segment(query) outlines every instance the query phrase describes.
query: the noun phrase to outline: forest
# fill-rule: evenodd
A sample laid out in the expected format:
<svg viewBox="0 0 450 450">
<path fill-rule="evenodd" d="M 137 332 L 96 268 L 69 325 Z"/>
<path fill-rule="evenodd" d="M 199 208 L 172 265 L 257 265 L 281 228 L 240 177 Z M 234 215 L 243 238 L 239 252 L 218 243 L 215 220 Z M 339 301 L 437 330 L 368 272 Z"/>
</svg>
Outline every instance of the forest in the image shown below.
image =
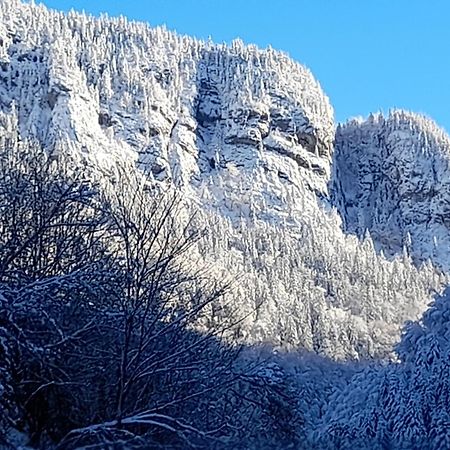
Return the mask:
<svg viewBox="0 0 450 450">
<path fill-rule="evenodd" d="M 315 329 L 316 352 L 280 350 L 268 345 L 246 345 L 240 337 L 247 314 L 234 287 L 239 280 L 220 278 L 205 262 L 201 265 L 195 251 L 207 233 L 195 214 L 180 214 L 183 202 L 175 193 L 158 191 L 133 172 L 119 169 L 109 188 L 95 185 L 67 160 L 44 152 L 36 142 L 19 142 L 11 136 L 2 140 L 0 157 L 1 235 L 0 381 L 1 437 L 4 448 L 51 448 L 59 449 L 130 448 L 340 448 L 392 448 L 443 449 L 450 445 L 449 410 L 449 292 L 438 297 L 420 321 L 407 323 L 391 363 L 380 363 L 367 359 L 342 362 L 320 355 L 321 335 L 327 330 Z"/>
</svg>

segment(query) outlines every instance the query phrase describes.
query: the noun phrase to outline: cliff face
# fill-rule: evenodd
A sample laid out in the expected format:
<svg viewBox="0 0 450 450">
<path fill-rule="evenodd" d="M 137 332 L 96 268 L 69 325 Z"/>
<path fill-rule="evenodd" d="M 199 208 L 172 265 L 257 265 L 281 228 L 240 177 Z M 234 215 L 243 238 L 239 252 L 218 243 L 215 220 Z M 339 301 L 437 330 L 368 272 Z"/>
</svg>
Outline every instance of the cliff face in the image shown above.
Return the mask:
<svg viewBox="0 0 450 450">
<path fill-rule="evenodd" d="M 93 20 L 73 12 L 66 15 L 13 0 L 7 0 L 0 3 L 1 42 L 0 107 L 3 113 L 16 112 L 22 137 L 37 137 L 47 149 L 64 142 L 65 151 L 106 170 L 111 158 L 133 158 L 151 179 L 161 182 L 174 182 L 197 201 L 205 197 L 208 203 L 239 216 L 264 216 L 279 218 L 300 207 L 296 199 L 310 193 L 325 195 L 329 176 L 334 127 L 332 110 L 326 97 L 309 71 L 283 54 L 270 49 L 264 51 L 235 40 L 231 46 L 215 45 L 176 35 L 161 28 L 152 29 L 144 24 L 129 22 L 122 18 Z"/>
<path fill-rule="evenodd" d="M 447 279 L 432 266 L 415 267 L 406 255 L 389 260 L 375 251 L 376 245 L 393 254 L 402 249 L 405 239 L 413 252 L 442 262 L 448 257 L 429 241 L 448 243 L 447 137 L 428 121 L 399 112 L 386 119 L 376 116 L 363 123 L 352 122 L 335 130 L 332 107 L 311 72 L 279 51 L 259 49 L 236 40 L 229 46 L 196 40 L 121 18 L 94 18 L 75 13 L 64 14 L 14 0 L 0 0 L 0 136 L 13 132 L 19 139 L 37 139 L 46 150 L 63 152 L 95 179 L 112 180 L 119 163 L 141 170 L 153 184 L 180 189 L 189 208 L 194 208 L 208 234 L 192 253 L 213 268 L 219 278 L 240 278 L 233 291 L 239 307 L 235 318 L 248 317 L 239 330 L 242 341 L 307 349 L 336 359 L 377 357 L 389 357 L 405 320 L 418 318 L 426 307 L 432 290 L 438 290 Z M 359 240 L 367 228 L 375 237 Z"/>
<path fill-rule="evenodd" d="M 430 258 L 446 268 L 450 267 L 446 250 L 450 243 L 450 216 L 449 171 L 450 138 L 429 120 L 417 115 L 396 111 L 386 118 L 376 114 L 365 121 L 352 121 L 335 129 L 332 108 L 310 71 L 273 49 L 262 50 L 236 41 L 229 46 L 200 41 L 122 18 L 93 19 L 77 13 L 64 14 L 14 0 L 3 0 L 0 4 L 0 110 L 10 123 L 16 123 L 22 138 L 36 138 L 48 149 L 58 148 L 103 174 L 113 171 L 113 160 L 132 161 L 154 182 L 177 185 L 194 203 L 217 210 L 231 218 L 256 218 L 277 223 L 296 222 L 304 214 L 314 214 L 319 198 L 328 202 L 328 189 L 331 185 L 331 200 L 342 217 L 346 231 L 362 236 L 368 229 L 379 248 L 390 254 L 401 252 L 404 247 L 419 260 Z"/>
<path fill-rule="evenodd" d="M 346 230 L 362 236 L 368 229 L 379 248 L 390 254 L 401 252 L 403 248 L 419 261 L 430 259 L 446 269 L 450 268 L 448 253 L 450 242 L 450 138 L 430 120 L 418 115 L 401 111 L 394 111 L 386 118 L 380 115 L 374 116 L 363 122 L 351 122 L 337 129 L 332 182 L 332 197 L 344 221 Z"/>
</svg>

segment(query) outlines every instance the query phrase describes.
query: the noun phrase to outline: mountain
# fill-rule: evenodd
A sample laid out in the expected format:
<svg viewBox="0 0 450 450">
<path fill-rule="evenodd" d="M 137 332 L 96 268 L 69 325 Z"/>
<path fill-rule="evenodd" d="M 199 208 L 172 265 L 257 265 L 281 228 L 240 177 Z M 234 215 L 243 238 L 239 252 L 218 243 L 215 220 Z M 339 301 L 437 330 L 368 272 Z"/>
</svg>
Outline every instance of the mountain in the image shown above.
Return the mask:
<svg viewBox="0 0 450 450">
<path fill-rule="evenodd" d="M 212 44 L 121 18 L 94 18 L 73 12 L 65 14 L 15 0 L 3 0 L 0 4 L 0 100 L 2 135 L 12 134 L 37 141 L 49 151 L 65 152 L 76 164 L 84 165 L 94 181 L 113 178 L 116 164 L 132 164 L 158 186 L 176 186 L 191 209 L 195 208 L 209 232 L 198 251 L 222 276 L 243 278 L 234 289 L 236 297 L 244 299 L 241 312 L 251 317 L 242 325 L 241 334 L 245 342 L 269 342 L 282 347 L 307 349 L 336 358 L 389 357 L 404 320 L 417 318 L 447 277 L 430 264 L 414 267 L 407 252 L 391 259 L 375 251 L 381 248 L 389 257 L 402 249 L 406 232 L 412 237 L 411 252 L 442 263 L 428 243 L 435 238 L 443 242 L 449 238 L 439 212 L 445 199 L 445 166 L 433 169 L 445 157 L 446 136 L 428 121 L 398 111 L 387 119 L 375 116 L 364 123 L 351 122 L 336 131 L 330 102 L 309 70 L 274 49 L 262 50 L 235 40 L 230 46 Z M 436 204 L 434 216 L 422 207 L 428 199 Z M 437 179 L 425 186 L 421 180 L 432 170 Z M 428 164 L 427 153 L 433 153 L 434 163 Z M 429 143 L 425 150 L 419 150 L 422 140 Z"/>
<path fill-rule="evenodd" d="M 431 448 L 448 448 L 448 312 L 449 292 L 439 295 L 449 281 L 450 207 L 450 137 L 427 117 L 399 110 L 335 125 L 331 103 L 310 71 L 281 52 L 233 41 L 230 45 L 202 41 L 126 19 L 57 12 L 31 2 L 0 0 L 0 377 L 0 440 L 19 447 L 20 437 L 35 448 L 186 448 L 186 444 L 201 448 Z"/>
<path fill-rule="evenodd" d="M 450 137 L 431 120 L 419 115 L 403 111 L 392 111 L 386 119 L 380 114 L 371 116 L 365 121 L 352 121 L 337 128 L 332 181 L 332 197 L 340 213 L 347 231 L 362 236 L 368 229 L 378 248 L 391 255 L 400 252 L 405 248 L 419 261 L 431 260 L 448 271 L 450 262 L 448 255 L 450 232 L 450 197 L 449 193 Z"/>
<path fill-rule="evenodd" d="M 147 25 L 119 19 L 93 20 L 75 13 L 63 14 L 9 0 L 2 3 L 2 84 L 1 99 L 3 111 L 10 111 L 14 102 L 22 135 L 36 137 L 47 147 L 64 142 L 78 158 L 92 160 L 100 167 L 110 155 L 134 159 L 150 178 L 162 182 L 174 182 L 195 199 L 237 215 L 266 214 L 276 217 L 288 217 L 286 208 L 299 209 L 298 200 L 306 190 L 325 194 L 329 174 L 334 127 L 332 110 L 328 100 L 309 71 L 283 54 L 270 49 L 264 51 L 236 40 L 230 47 L 198 41 L 169 32 L 162 28 L 151 29 Z M 230 199 L 224 205 L 223 190 L 230 191 L 243 204 L 243 210 Z M 231 185 L 218 191 L 214 187 L 222 183 Z"/>
</svg>

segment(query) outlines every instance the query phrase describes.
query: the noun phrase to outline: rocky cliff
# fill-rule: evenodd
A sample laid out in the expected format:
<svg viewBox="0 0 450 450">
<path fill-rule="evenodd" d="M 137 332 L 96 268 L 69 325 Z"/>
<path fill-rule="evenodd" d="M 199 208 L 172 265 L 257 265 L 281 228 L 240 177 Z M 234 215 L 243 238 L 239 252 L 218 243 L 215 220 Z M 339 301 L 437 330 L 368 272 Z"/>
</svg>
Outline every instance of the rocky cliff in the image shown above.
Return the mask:
<svg viewBox="0 0 450 450">
<path fill-rule="evenodd" d="M 447 270 L 450 266 L 449 250 L 450 246 L 450 140 L 447 134 L 428 118 L 403 111 L 393 111 L 386 118 L 381 115 L 371 115 L 366 121 L 353 121 L 337 128 L 334 158 L 333 175 L 331 182 L 333 200 L 343 218 L 346 230 L 362 236 L 368 230 L 379 248 L 390 255 L 404 251 L 411 253 L 417 261 L 431 259 Z"/>
<path fill-rule="evenodd" d="M 434 256 L 430 238 L 448 242 L 446 188 L 448 138 L 427 120 L 397 112 L 387 119 L 377 115 L 365 122 L 352 122 L 336 130 L 330 103 L 310 71 L 281 52 L 244 45 L 240 40 L 226 46 L 204 42 L 122 18 L 94 18 L 73 12 L 65 14 L 16 0 L 0 0 L 0 137 L 9 133 L 21 140 L 38 140 L 47 151 L 63 152 L 95 179 L 111 179 L 118 164 L 137 167 L 155 185 L 178 188 L 190 209 L 195 208 L 208 233 L 196 250 L 219 278 L 239 278 L 233 292 L 240 306 L 237 317 L 248 316 L 238 331 L 243 341 L 306 349 L 335 358 L 389 357 L 405 320 L 418 318 L 434 293 L 448 279 L 431 264 L 416 268 L 406 252 L 390 259 L 375 251 L 378 246 L 394 256 L 408 241 L 413 252 Z M 367 235 L 360 239 L 368 228 L 376 240 Z M 436 261 L 446 259 L 443 252 Z"/>
<path fill-rule="evenodd" d="M 22 137 L 37 137 L 47 149 L 62 143 L 79 159 L 106 169 L 111 157 L 133 159 L 154 181 L 175 183 L 196 200 L 204 198 L 206 203 L 240 216 L 286 216 L 286 211 L 301 208 L 296 200 L 306 191 L 325 195 L 329 176 L 334 128 L 332 108 L 317 82 L 306 68 L 294 62 L 284 54 L 271 49 L 263 50 L 235 41 L 229 46 L 199 41 L 121 18 L 93 20 L 76 13 L 66 15 L 13 0 L 3 0 L 0 5 L 1 41 L 0 108 L 3 113 L 17 115 Z"/>
</svg>

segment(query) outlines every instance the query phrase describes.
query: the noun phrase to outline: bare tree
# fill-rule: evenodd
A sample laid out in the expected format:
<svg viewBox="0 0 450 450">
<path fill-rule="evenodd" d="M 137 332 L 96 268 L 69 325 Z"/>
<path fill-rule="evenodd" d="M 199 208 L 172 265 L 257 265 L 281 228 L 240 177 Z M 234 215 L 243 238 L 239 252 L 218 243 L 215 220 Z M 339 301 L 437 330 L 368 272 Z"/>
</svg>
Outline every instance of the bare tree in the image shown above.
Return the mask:
<svg viewBox="0 0 450 450">
<path fill-rule="evenodd" d="M 35 445 L 61 441 L 61 448 L 75 447 L 82 442 L 104 443 L 122 440 L 160 445 L 186 446 L 226 435 L 227 418 L 220 413 L 227 387 L 239 378 L 234 365 L 240 346 L 225 344 L 227 335 L 232 335 L 233 320 L 224 316 L 219 326 L 210 327 L 210 316 L 227 307 L 226 294 L 230 285 L 222 280 L 215 281 L 207 269 L 194 258 L 196 243 L 202 236 L 202 228 L 184 209 L 176 194 L 157 194 L 139 177 L 122 176 L 107 193 L 88 181 L 82 171 L 74 171 L 55 155 L 47 155 L 37 144 L 19 143 L 13 139 L 0 142 L 0 197 L 3 210 L 0 216 L 0 291 L 1 297 L 0 326 L 8 357 L 2 360 L 2 371 L 9 375 L 15 412 L 10 414 L 10 422 L 17 428 L 26 427 L 32 434 Z"/>
<path fill-rule="evenodd" d="M 35 143 L 19 142 L 11 137 L 0 141 L 0 299 L 0 328 L 3 351 L 2 370 L 8 374 L 15 404 L 9 419 L 19 428 L 25 420 L 32 434 L 36 431 L 36 439 L 40 439 L 40 431 L 57 435 L 57 427 L 67 428 L 70 424 L 65 411 L 68 402 L 82 403 L 81 386 L 94 375 L 84 363 L 95 342 L 90 338 L 102 323 L 100 319 L 112 305 L 107 293 L 113 288 L 111 259 L 104 244 L 109 225 L 99 204 L 95 186 L 89 183 L 80 172 L 69 170 L 60 159 L 47 154 Z M 60 420 L 54 419 L 60 413 Z"/>
<path fill-rule="evenodd" d="M 98 187 L 86 179 L 82 171 L 69 169 L 63 159 L 43 151 L 36 142 L 18 142 L 12 138 L 5 138 L 0 143 L 0 252 L 2 256 L 0 263 L 0 280 L 8 282 L 13 281 L 28 283 L 40 278 L 63 274 L 80 269 L 91 261 L 99 260 L 100 242 L 106 231 L 106 219 L 98 203 Z"/>
<path fill-rule="evenodd" d="M 222 344 L 216 339 L 232 332 L 234 323 L 224 318 L 219 327 L 209 328 L 201 334 L 195 330 L 207 316 L 212 304 L 216 305 L 215 314 L 220 305 L 228 306 L 224 298 L 230 286 L 225 282 L 212 280 L 208 270 L 194 258 L 195 246 L 203 231 L 192 215 L 182 216 L 185 212 L 177 193 L 158 193 L 148 187 L 137 175 L 122 182 L 120 192 L 114 191 L 103 204 L 108 208 L 114 230 L 111 239 L 116 250 L 116 261 L 121 273 L 120 290 L 117 294 L 118 315 L 113 325 L 117 333 L 116 350 L 120 358 L 117 370 L 115 410 L 111 420 L 71 432 L 64 442 L 82 434 L 107 428 L 135 430 L 160 436 L 161 444 L 181 439 L 186 446 L 187 435 L 205 438 L 208 434 L 224 425 L 224 418 L 210 412 L 206 399 L 212 400 L 239 376 L 232 370 L 240 346 Z M 202 425 L 201 430 L 195 423 Z"/>
</svg>

